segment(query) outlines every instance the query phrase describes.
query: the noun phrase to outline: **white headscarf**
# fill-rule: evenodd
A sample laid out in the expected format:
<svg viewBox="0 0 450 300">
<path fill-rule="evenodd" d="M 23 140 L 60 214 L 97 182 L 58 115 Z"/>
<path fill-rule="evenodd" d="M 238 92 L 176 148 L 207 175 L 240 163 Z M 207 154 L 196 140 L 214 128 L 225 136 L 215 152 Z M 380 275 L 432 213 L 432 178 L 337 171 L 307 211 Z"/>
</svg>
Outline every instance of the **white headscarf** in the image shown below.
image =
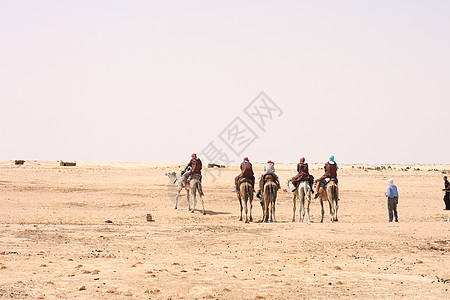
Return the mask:
<svg viewBox="0 0 450 300">
<path fill-rule="evenodd" d="M 393 185 L 394 185 L 393 179 L 388 179 L 387 181 L 388 185 L 392 186 Z"/>
</svg>

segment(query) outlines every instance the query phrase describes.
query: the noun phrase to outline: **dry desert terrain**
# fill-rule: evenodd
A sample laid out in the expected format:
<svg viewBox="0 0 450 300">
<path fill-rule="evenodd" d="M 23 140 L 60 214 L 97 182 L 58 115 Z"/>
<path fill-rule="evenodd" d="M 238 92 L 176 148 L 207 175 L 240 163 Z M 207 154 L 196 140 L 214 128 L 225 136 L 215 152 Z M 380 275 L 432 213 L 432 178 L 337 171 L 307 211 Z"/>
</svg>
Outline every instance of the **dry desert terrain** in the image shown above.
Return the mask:
<svg viewBox="0 0 450 300">
<path fill-rule="evenodd" d="M 276 164 L 277 173 L 283 181 L 276 207 L 277 223 L 259 223 L 262 214 L 258 199 L 253 204 L 254 223 L 246 224 L 239 221 L 239 205 L 233 189 L 234 177 L 239 173 L 237 164 L 224 169 L 209 169 L 214 178 L 205 174 L 203 182 L 207 215 L 200 214 L 201 202 L 194 213 L 188 213 L 185 193 L 180 200 L 178 211 L 173 209 L 175 190 L 164 173 L 183 169 L 183 164 L 145 163 L 110 163 L 78 162 L 76 167 L 61 167 L 57 162 L 27 161 L 20 167 L 9 161 L 1 161 L 0 169 L 0 299 L 226 299 L 381 299 L 392 298 L 421 299 L 450 299 L 450 211 L 444 211 L 442 170 L 450 169 L 449 165 L 411 165 L 409 170 L 403 170 L 408 166 L 392 165 L 393 170 L 372 170 L 357 168 L 363 165 L 341 165 L 339 171 L 340 203 L 338 223 L 331 223 L 327 207 L 324 223 L 320 223 L 320 206 L 318 200 L 313 200 L 311 206 L 312 224 L 292 222 L 292 195 L 286 188 L 285 180 L 295 175 L 296 164 Z M 399 223 L 388 223 L 385 193 L 387 178 L 393 178 L 399 190 Z M 310 164 L 311 173 L 318 178 L 322 173 L 322 164 Z M 255 174 L 260 175 L 264 164 L 254 164 Z M 147 223 L 146 216 L 149 212 L 155 221 Z"/>
</svg>

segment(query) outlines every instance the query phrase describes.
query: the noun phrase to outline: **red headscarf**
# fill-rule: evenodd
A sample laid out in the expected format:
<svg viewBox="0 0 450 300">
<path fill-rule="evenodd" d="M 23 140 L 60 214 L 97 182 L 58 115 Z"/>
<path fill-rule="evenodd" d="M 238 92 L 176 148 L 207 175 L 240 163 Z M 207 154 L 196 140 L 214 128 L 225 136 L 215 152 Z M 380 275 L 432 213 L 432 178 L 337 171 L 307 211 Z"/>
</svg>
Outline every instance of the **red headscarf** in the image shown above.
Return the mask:
<svg viewBox="0 0 450 300">
<path fill-rule="evenodd" d="M 193 153 L 191 156 L 191 158 L 196 158 L 197 157 L 196 153 Z"/>
<path fill-rule="evenodd" d="M 249 161 L 248 157 L 244 157 L 243 161 L 245 162 L 245 161 L 249 162 Z"/>
<path fill-rule="evenodd" d="M 305 162 L 305 158 L 303 157 L 301 158 L 300 159 L 300 163 L 304 163 Z"/>
<path fill-rule="evenodd" d="M 273 163 L 270 159 L 269 161 L 266 162 L 269 163 L 270 163 L 274 165 L 274 161 Z"/>
</svg>

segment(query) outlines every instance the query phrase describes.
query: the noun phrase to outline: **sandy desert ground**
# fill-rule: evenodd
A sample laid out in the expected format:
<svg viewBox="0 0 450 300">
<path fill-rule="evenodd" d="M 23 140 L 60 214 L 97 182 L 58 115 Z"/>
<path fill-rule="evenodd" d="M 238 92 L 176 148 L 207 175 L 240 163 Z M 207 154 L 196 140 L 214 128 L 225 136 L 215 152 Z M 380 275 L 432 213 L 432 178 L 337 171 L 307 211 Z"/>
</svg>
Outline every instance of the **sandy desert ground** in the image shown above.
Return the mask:
<svg viewBox="0 0 450 300">
<path fill-rule="evenodd" d="M 239 205 L 233 189 L 233 178 L 239 173 L 237 164 L 225 169 L 210 169 L 216 180 L 205 174 L 204 183 L 206 214 L 188 212 L 185 195 L 180 201 L 178 210 L 173 209 L 175 188 L 164 175 L 167 171 L 183 169 L 181 164 L 148 163 L 108 163 L 78 162 L 77 167 L 60 167 L 57 162 L 28 161 L 22 166 L 16 166 L 10 161 L 1 161 L 0 166 L 0 298 L 27 299 L 311 299 L 373 299 L 396 298 L 419 299 L 450 299 L 450 211 L 444 211 L 441 170 L 450 169 L 449 165 L 417 165 L 406 171 L 402 171 L 406 166 L 392 165 L 396 170 L 365 170 L 342 164 L 339 171 L 341 200 L 338 223 L 330 223 L 328 207 L 324 223 L 320 223 L 320 206 L 318 200 L 313 200 L 311 207 L 312 224 L 292 222 L 292 194 L 286 190 L 285 180 L 295 175 L 295 164 L 275 165 L 283 184 L 277 200 L 277 223 L 257 223 L 262 214 L 259 202 L 254 200 L 254 223 L 246 224 L 238 221 Z M 388 223 L 385 194 L 387 178 L 393 178 L 399 190 L 399 223 Z M 317 177 L 322 173 L 322 164 L 312 164 L 311 173 Z M 260 174 L 264 165 L 254 164 L 255 173 Z M 146 222 L 147 213 L 153 214 L 154 222 Z"/>
</svg>

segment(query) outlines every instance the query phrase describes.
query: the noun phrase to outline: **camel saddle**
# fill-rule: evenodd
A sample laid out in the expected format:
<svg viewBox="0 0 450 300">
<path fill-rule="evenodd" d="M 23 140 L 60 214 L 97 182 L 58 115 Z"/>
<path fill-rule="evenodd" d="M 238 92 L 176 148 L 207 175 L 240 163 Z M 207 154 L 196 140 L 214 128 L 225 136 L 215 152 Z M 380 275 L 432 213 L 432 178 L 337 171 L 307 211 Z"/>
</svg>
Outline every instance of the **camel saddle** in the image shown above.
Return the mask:
<svg viewBox="0 0 450 300">
<path fill-rule="evenodd" d="M 240 177 L 238 184 L 241 184 L 245 182 L 250 183 L 252 185 L 254 185 L 254 182 L 251 178 L 245 177 L 241 178 Z"/>
<path fill-rule="evenodd" d="M 190 175 L 190 179 L 194 179 L 201 180 L 201 175 L 197 173 L 192 174 Z"/>
<path fill-rule="evenodd" d="M 324 189 L 328 183 L 332 181 L 336 183 L 337 186 L 338 182 L 338 179 L 336 178 L 326 178 L 322 181 L 321 185 Z"/>
<path fill-rule="evenodd" d="M 238 179 L 237 188 L 238 192 L 240 188 L 240 185 L 245 182 L 249 183 L 254 189 L 254 180 L 250 178 L 246 177 L 245 177 Z"/>
<path fill-rule="evenodd" d="M 272 181 L 276 183 L 277 183 L 277 179 L 276 176 L 275 176 L 272 174 L 268 174 L 264 175 L 264 183 L 269 182 L 267 181 Z"/>
</svg>

